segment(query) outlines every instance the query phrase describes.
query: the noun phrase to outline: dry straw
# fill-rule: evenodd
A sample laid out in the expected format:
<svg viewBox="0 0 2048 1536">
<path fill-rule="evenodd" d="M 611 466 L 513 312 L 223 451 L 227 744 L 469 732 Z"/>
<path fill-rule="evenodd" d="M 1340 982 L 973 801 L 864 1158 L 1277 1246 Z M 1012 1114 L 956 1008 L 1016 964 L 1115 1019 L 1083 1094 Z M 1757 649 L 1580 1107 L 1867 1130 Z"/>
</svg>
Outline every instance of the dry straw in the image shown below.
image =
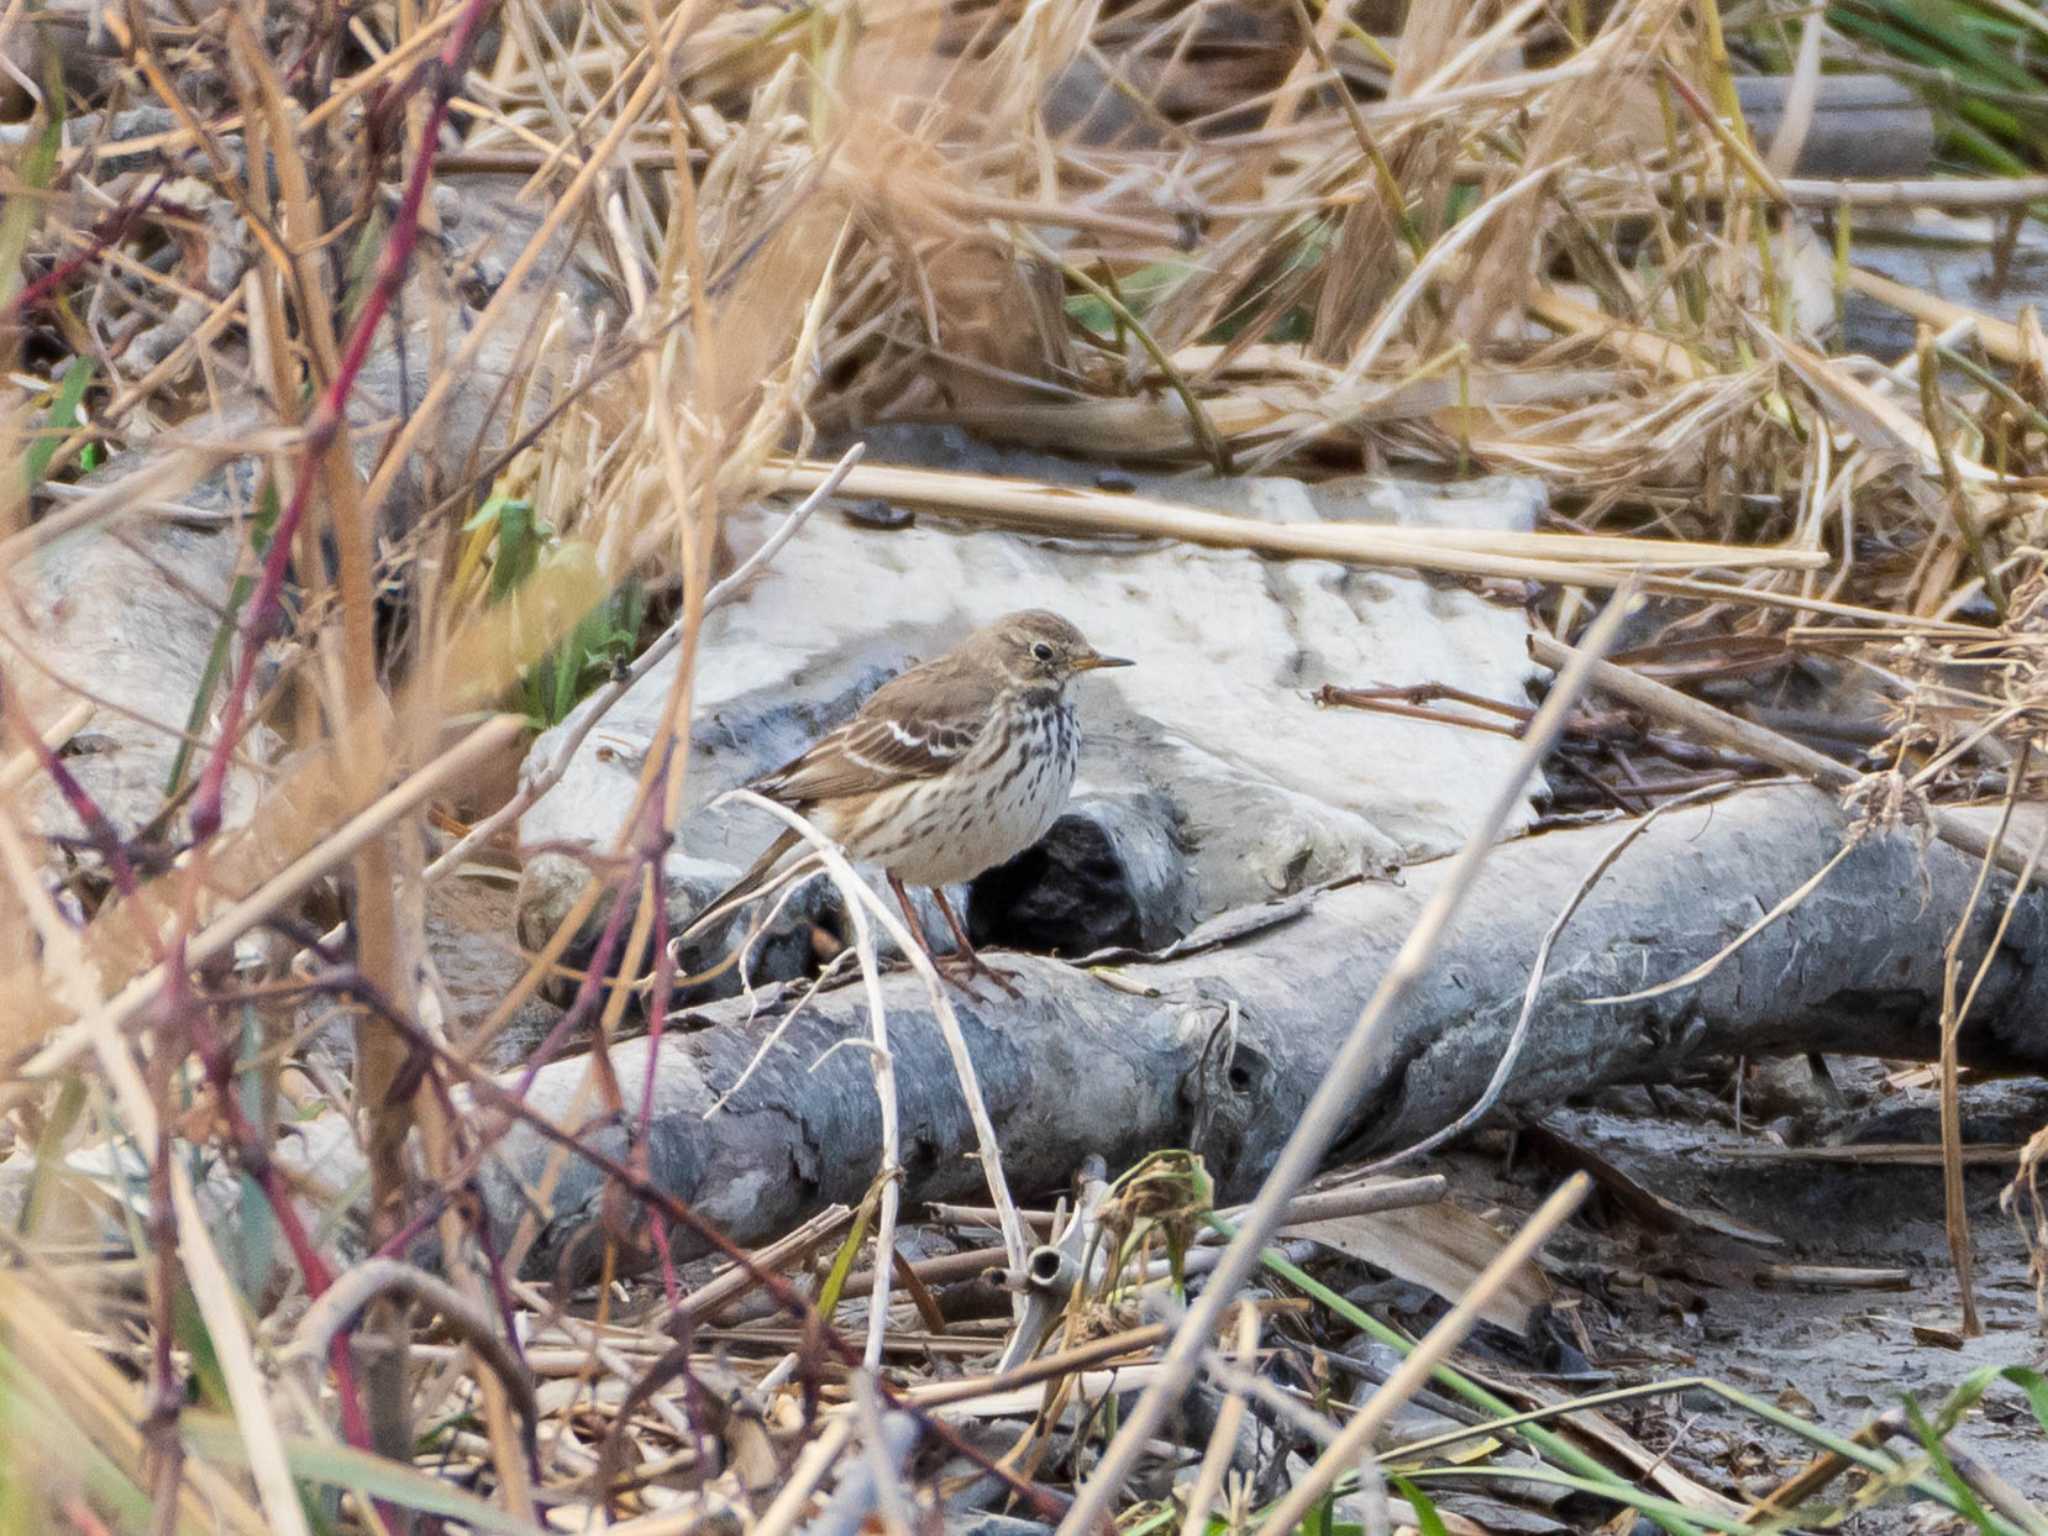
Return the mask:
<svg viewBox="0 0 2048 1536">
<path fill-rule="evenodd" d="M 507 1274 L 539 1226 L 538 1207 L 509 1251 L 470 1219 L 469 1186 L 515 1122 L 556 1148 L 538 1202 L 586 1145 L 473 1080 L 476 1056 L 553 977 L 587 922 L 607 934 L 574 1015 L 598 1037 L 578 1106 L 627 1136 L 600 1233 L 610 1281 L 635 1264 L 678 1286 L 665 1244 L 690 1216 L 643 1179 L 652 1086 L 616 1082 L 602 1048 L 644 1008 L 662 1028 L 675 983 L 665 908 L 652 895 L 685 791 L 701 624 L 748 576 L 726 570 L 722 520 L 768 495 L 887 497 L 957 521 L 1100 541 L 1143 539 L 1530 584 L 1564 635 L 1591 591 L 1620 590 L 1545 705 L 1544 728 L 1590 678 L 1685 731 L 1843 789 L 1848 770 L 1674 690 L 1593 661 L 1638 579 L 1674 634 L 1857 657 L 1937 746 L 1894 743 L 1913 795 L 1951 796 L 1987 761 L 2011 765 L 2010 799 L 2038 793 L 2036 669 L 2048 349 L 2032 316 L 2004 322 L 1864 271 L 1846 258 L 1854 209 L 1927 200 L 1965 209 L 2038 196 L 2037 184 L 1835 183 L 1785 176 L 1794 145 L 1755 146 L 1739 116 L 1716 7 L 1649 0 L 1571 35 L 1536 1 L 1418 0 L 1381 36 L 1340 7 L 1240 6 L 1224 39 L 1216 6 L 647 5 L 628 0 L 390 0 L 348 11 L 345 35 L 263 1 L 195 16 L 145 3 L 98 13 L 69 74 L 10 66 L 5 92 L 24 91 L 0 227 L 7 380 L 0 406 L 0 577 L 8 603 L 87 540 L 218 537 L 247 548 L 243 590 L 193 593 L 223 644 L 207 690 L 141 721 L 0 624 L 7 735 L 0 743 L 0 1031 L 16 1147 L 138 1176 L 94 1194 L 138 1259 L 118 1318 L 9 1285 L 0 1375 L 22 1388 L 24 1524 L 52 1529 L 81 1482 L 56 1448 L 88 1442 L 104 1496 L 157 1530 L 301 1529 L 297 1484 L 346 1490 L 345 1524 L 440 1485 L 411 1468 L 404 1378 L 337 1344 L 312 1390 L 272 1370 L 302 1298 L 333 1293 L 342 1196 L 286 1181 L 269 1150 L 308 991 L 354 1030 L 358 1077 L 315 1089 L 371 1153 L 373 1243 L 437 1241 L 458 1311 L 579 1356 L 582 1381 L 527 1446 L 490 1370 L 477 1433 L 445 1441 L 446 1469 L 489 1493 L 500 1530 L 608 1518 L 592 1423 L 652 1468 L 619 1530 L 792 1529 L 862 1478 L 885 1524 L 914 1514 L 889 1439 L 920 1402 L 869 1373 L 912 1333 L 890 1298 L 899 1147 L 886 1154 L 862 1351 L 827 1333 L 785 1281 L 739 1256 L 732 1271 L 803 1326 L 791 1372 L 861 1371 L 858 1409 L 801 1422 L 801 1392 L 732 1385 L 690 1344 L 613 1318 L 614 1285 L 574 1325 Z M 665 629 L 629 675 L 678 661 L 623 832 L 557 930 L 480 1019 L 443 1011 L 423 941 L 427 911 L 559 773 L 485 804 L 438 850 L 425 817 L 488 784 L 524 728 L 500 710 L 520 676 L 628 577 L 661 595 Z M 811 454 L 818 439 L 890 421 L 960 425 L 997 440 L 1190 471 L 1535 475 L 1555 516 L 1526 534 L 1271 522 L 1143 497 Z M 1115 1514 L 1169 1402 L 1207 1370 L 1237 1416 L 1262 1391 L 1249 1309 L 1230 1360 L 1212 1345 L 1277 1216 L 1332 1139 L 1347 1078 L 1486 851 L 1485 827 L 1358 1029 L 1235 1246 L 1173 1330 L 1101 1325 L 1149 1382 L 1065 1521 L 1076 1532 Z M 106 825 L 60 753 L 88 713 L 188 742 L 197 768 L 149 835 Z M 1379 1415 L 1456 1341 L 1450 1327 L 1341 1435 L 1278 1514 L 1284 1525 L 1359 1456 Z M 1889 305 L 1925 328 L 1907 356 L 1847 358 L 1833 333 L 1838 292 Z M 504 524 L 464 527 L 480 507 L 520 502 L 548 527 L 531 586 L 494 602 Z M 947 1031 L 1013 1268 L 1027 1248 L 958 1024 Z M 187 1415 L 184 1294 L 194 1299 L 234 1422 Z M 25 821 L 32 778 L 60 784 L 93 852 L 61 852 Z M 1936 804 L 1936 834 L 2025 880 L 2034 857 Z M 1117 1355 L 1079 1346 L 1021 1369 L 1056 1398 Z M 872 997 L 874 943 L 899 925 L 832 864 L 870 931 L 854 948 Z M 359 1334 L 405 1352 L 423 1325 L 382 1295 Z M 1182 1524 L 1229 1500 L 1219 1427 Z M 1844 260 L 1787 220 L 1796 205 L 1835 210 Z M 893 1106 L 888 1020 L 877 1005 L 865 1046 Z M 221 1223 L 206 1168 L 232 1182 L 254 1228 Z M 223 824 L 230 776 L 262 787 L 246 825 Z M 0 11 L 5 57 L 32 41 L 26 6 Z M 1803 95 L 1828 40 L 1801 17 Z M 225 1235 L 276 1234 L 244 1274 Z M 434 1403 L 466 1383 L 451 1345 L 435 1380 Z M 31 1223 L 22 1274 L 54 1272 Z M 582 731 L 626 689 L 601 684 Z"/>
</svg>

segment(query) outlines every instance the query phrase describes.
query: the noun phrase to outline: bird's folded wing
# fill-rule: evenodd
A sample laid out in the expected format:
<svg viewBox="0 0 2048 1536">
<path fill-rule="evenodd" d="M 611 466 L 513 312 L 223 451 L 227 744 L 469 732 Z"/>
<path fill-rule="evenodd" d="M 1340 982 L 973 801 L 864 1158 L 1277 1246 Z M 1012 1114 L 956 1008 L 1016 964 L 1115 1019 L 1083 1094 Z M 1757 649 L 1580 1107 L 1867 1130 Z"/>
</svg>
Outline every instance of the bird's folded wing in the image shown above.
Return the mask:
<svg viewBox="0 0 2048 1536">
<path fill-rule="evenodd" d="M 993 690 L 968 685 L 899 690 L 901 679 L 879 691 L 854 719 L 825 736 L 800 757 L 762 779 L 753 787 L 772 798 L 799 805 L 872 792 L 944 773 L 972 749 L 990 717 Z"/>
</svg>

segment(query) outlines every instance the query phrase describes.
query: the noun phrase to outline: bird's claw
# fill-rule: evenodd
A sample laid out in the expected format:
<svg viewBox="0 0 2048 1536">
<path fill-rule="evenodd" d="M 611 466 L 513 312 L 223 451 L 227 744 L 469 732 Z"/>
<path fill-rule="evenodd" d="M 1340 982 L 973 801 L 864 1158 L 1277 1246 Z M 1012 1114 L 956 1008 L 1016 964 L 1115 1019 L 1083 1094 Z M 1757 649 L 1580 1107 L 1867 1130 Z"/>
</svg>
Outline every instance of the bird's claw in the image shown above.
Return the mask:
<svg viewBox="0 0 2048 1536">
<path fill-rule="evenodd" d="M 972 951 L 948 955 L 941 963 L 941 969 L 948 979 L 977 1001 L 985 1000 L 972 984 L 974 979 L 985 978 L 995 983 L 1015 1001 L 1023 1001 L 1023 992 L 1015 985 L 1016 973 L 989 965 Z"/>
</svg>

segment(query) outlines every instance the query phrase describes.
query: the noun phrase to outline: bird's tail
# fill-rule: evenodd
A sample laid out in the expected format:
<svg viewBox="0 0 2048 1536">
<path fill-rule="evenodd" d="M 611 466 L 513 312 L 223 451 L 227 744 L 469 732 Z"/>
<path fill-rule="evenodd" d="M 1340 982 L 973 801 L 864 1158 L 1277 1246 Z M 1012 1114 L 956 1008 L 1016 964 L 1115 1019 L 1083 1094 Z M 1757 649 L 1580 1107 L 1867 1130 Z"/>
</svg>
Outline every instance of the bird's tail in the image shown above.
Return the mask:
<svg viewBox="0 0 2048 1536">
<path fill-rule="evenodd" d="M 801 834 L 791 827 L 783 831 L 745 873 L 698 914 L 680 937 L 688 938 L 702 932 L 752 898 L 769 880 L 783 856 L 801 840 Z"/>
</svg>

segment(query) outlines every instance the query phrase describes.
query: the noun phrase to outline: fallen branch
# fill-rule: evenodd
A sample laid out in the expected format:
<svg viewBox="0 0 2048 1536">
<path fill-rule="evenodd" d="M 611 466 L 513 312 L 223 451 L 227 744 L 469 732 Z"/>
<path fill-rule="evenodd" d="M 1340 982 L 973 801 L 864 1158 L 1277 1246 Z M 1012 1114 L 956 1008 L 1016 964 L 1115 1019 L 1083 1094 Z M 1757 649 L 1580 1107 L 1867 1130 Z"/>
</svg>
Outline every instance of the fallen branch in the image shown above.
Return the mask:
<svg viewBox="0 0 2048 1536">
<path fill-rule="evenodd" d="M 1558 941 L 1503 1108 L 1532 1114 L 1603 1083 L 1665 1078 L 1704 1058 L 1844 1051 L 1923 1061 L 1938 1059 L 1943 937 L 1962 917 L 1977 867 L 1948 848 L 1869 836 L 1821 888 L 1689 990 L 1598 1010 L 1582 1005 L 1703 962 L 1840 848 L 1847 821 L 1830 797 L 1801 786 L 1741 791 L 1713 804 L 1669 810 L 1607 874 Z M 1447 867 L 1411 867 L 1404 885 L 1366 884 L 1327 893 L 1301 914 L 1244 944 L 1118 969 L 1114 988 L 1053 959 L 1006 955 L 1023 976 L 1024 1002 L 957 1003 L 955 1012 L 1016 1189 L 1056 1190 L 1091 1151 L 1120 1167 L 1161 1146 L 1194 1145 L 1229 1200 L 1254 1188 L 1329 1065 L 1357 1010 Z M 650 1176 L 745 1243 L 770 1240 L 835 1201 L 858 1201 L 880 1161 L 880 1124 L 867 1063 L 833 1045 L 868 1031 L 857 995 L 823 993 L 718 1118 L 702 1118 L 776 1025 L 772 1007 L 750 1020 L 744 1001 L 694 1009 L 665 1040 L 656 1072 Z M 1552 833 L 1498 848 L 1481 873 L 1468 910 L 1399 1017 L 1346 1113 L 1342 1143 L 1349 1156 L 1403 1147 L 1456 1120 L 1484 1091 L 1518 1018 L 1530 967 L 1548 929 L 1614 833 L 1603 827 Z M 899 1085 L 906 1199 L 971 1198 L 981 1184 L 972 1125 L 922 980 L 895 973 L 883 979 Z M 1956 1045 L 1962 1063 L 2002 1070 L 2048 1070 L 2048 1039 L 2003 1024 L 2048 1008 L 2048 907 L 2037 890 L 2021 899 Z M 540 1274 L 599 1227 L 602 1175 L 578 1164 L 565 1170 L 529 1264 Z M 482 1177 L 493 1220 L 510 1230 L 546 1150 L 533 1132 L 519 1129 Z M 584 1063 L 563 1061 L 536 1077 L 529 1103 L 567 1125 Z M 346 1128 L 313 1124 L 298 1143 L 329 1180 L 346 1178 Z M 1983 956 L 1999 915 L 1989 902 L 1968 927 L 1964 964 Z M 646 1040 L 614 1046 L 614 1070 L 634 1081 L 648 1068 Z M 1233 1005 L 1239 1013 L 1234 1048 L 1204 1048 Z M 588 1132 L 590 1145 L 619 1152 L 625 1128 L 607 1124 Z"/>
</svg>

